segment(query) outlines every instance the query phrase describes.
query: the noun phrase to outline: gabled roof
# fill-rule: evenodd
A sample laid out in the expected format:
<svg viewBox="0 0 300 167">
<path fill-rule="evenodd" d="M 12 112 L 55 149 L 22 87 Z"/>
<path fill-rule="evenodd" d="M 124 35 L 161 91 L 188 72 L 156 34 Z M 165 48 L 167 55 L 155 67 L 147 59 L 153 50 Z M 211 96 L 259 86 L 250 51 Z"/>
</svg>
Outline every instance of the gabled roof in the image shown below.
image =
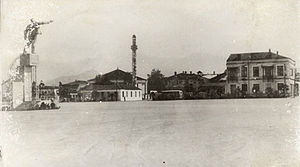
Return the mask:
<svg viewBox="0 0 300 167">
<path fill-rule="evenodd" d="M 120 89 L 131 90 L 140 90 L 140 89 L 134 86 L 121 84 L 117 84 L 105 85 L 90 84 L 88 84 L 90 85 L 87 85 L 81 88 L 80 90 L 116 90 Z"/>
<path fill-rule="evenodd" d="M 115 70 L 114 70 L 110 72 L 103 75 L 103 76 L 107 77 L 116 78 L 116 79 L 119 78 L 124 78 L 122 77 L 132 79 L 132 74 L 128 72 L 122 71 L 124 70 L 117 69 Z M 139 77 L 138 75 L 137 78 L 139 80 L 146 80 L 146 79 Z"/>
<path fill-rule="evenodd" d="M 251 53 L 242 53 L 230 54 L 229 59 L 228 57 L 227 62 L 232 61 L 241 61 L 256 60 L 260 60 L 277 59 L 289 59 L 293 61 L 295 61 L 291 59 L 291 58 L 279 55 L 272 52 L 255 52 Z"/>
<path fill-rule="evenodd" d="M 209 81 L 213 83 L 221 82 L 225 82 L 226 81 L 226 77 L 227 77 L 226 71 L 224 73 L 220 74 L 219 74 L 216 76 L 210 79 Z"/>
<path fill-rule="evenodd" d="M 123 80 L 129 82 L 133 81 L 132 80 L 132 74 L 119 69 L 117 69 L 102 75 L 101 77 L 104 78 L 108 80 Z M 147 80 L 141 77 L 137 76 L 137 80 Z M 96 76 L 95 78 L 89 80 L 87 81 L 92 81 L 96 80 Z"/>
</svg>

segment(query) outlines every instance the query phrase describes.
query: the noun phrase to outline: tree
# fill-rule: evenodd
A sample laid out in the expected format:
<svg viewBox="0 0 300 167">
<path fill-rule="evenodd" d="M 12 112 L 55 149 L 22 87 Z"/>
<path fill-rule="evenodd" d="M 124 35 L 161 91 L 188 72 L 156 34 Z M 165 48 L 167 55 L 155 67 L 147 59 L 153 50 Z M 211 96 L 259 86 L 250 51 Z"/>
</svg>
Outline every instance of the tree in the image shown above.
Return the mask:
<svg viewBox="0 0 300 167">
<path fill-rule="evenodd" d="M 148 74 L 148 89 L 150 93 L 150 90 L 155 90 L 159 92 L 163 90 L 164 89 L 164 85 L 163 80 L 164 76 L 159 69 L 152 69 L 151 74 Z"/>
<path fill-rule="evenodd" d="M 68 94 L 69 96 L 67 88 L 66 89 L 60 81 L 59 83 L 59 93 L 60 101 L 63 101 L 65 99 L 63 98 L 68 98 Z"/>
</svg>

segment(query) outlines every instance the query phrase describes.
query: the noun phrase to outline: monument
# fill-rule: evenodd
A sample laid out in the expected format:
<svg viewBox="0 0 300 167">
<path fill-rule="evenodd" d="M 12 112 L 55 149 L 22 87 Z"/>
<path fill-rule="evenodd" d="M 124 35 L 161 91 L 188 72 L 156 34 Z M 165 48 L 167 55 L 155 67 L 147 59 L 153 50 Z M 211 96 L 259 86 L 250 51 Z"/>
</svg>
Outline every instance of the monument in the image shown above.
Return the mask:
<svg viewBox="0 0 300 167">
<path fill-rule="evenodd" d="M 36 88 L 37 78 L 37 67 L 39 59 L 37 54 L 35 52 L 35 45 L 37 38 L 37 36 L 41 34 L 40 27 L 42 25 L 52 23 L 53 21 L 51 20 L 47 22 L 38 22 L 32 19 L 31 18 L 31 23 L 27 26 L 24 32 L 24 38 L 27 42 L 24 48 L 23 52 L 20 57 L 20 64 L 21 70 L 23 74 L 24 92 L 24 101 L 31 101 L 36 99 L 38 95 L 36 92 L 37 86 Z M 35 92 L 35 94 L 32 93 Z"/>
<path fill-rule="evenodd" d="M 42 25 L 49 24 L 53 22 L 52 20 L 45 22 L 38 22 L 31 18 L 31 23 L 26 26 L 24 33 L 24 39 L 26 43 L 24 47 L 23 52 L 19 57 L 15 59 L 10 68 L 9 73 L 9 79 L 2 84 L 2 90 L 6 90 L 6 95 L 7 95 L 6 99 L 10 99 L 8 103 L 11 107 L 9 108 L 14 109 L 19 106 L 25 102 L 29 103 L 34 104 L 37 99 L 38 101 L 37 80 L 37 67 L 39 60 L 38 54 L 36 54 L 35 49 L 35 44 L 37 40 L 37 36 L 41 34 L 40 27 Z M 29 108 L 24 107 L 27 109 Z"/>
</svg>

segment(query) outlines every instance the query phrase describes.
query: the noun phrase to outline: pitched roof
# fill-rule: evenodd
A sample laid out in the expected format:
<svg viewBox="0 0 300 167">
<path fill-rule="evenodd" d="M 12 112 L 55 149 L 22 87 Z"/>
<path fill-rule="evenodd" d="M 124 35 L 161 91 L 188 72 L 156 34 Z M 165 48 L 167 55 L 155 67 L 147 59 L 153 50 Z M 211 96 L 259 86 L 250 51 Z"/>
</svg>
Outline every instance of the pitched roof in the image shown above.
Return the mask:
<svg viewBox="0 0 300 167">
<path fill-rule="evenodd" d="M 105 78 L 109 80 L 118 80 L 122 79 L 126 81 L 131 82 L 132 80 L 132 74 L 119 69 L 117 69 L 102 75 L 102 76 L 100 77 Z M 137 80 L 147 80 L 141 77 L 137 76 Z M 89 80 L 87 81 L 92 81 L 96 80 L 96 76 L 95 78 Z"/>
<path fill-rule="evenodd" d="M 226 81 L 227 74 L 226 71 L 225 72 L 221 74 L 216 74 L 218 75 L 214 77 L 209 80 L 211 83 L 224 82 Z"/>
<path fill-rule="evenodd" d="M 90 85 L 87 85 L 81 88 L 80 90 L 115 90 L 119 89 L 132 90 L 140 90 L 140 89 L 134 86 L 121 84 L 117 84 L 105 85 L 90 84 L 88 84 Z"/>
<path fill-rule="evenodd" d="M 131 79 L 132 78 L 132 74 L 128 72 L 122 71 L 124 70 L 117 69 L 115 70 L 114 70 L 110 72 L 103 75 L 104 76 L 108 77 L 117 78 L 127 77 Z M 143 78 L 142 78 L 138 76 L 137 75 L 137 79 L 140 80 L 147 80 Z"/>
<path fill-rule="evenodd" d="M 279 55 L 272 52 L 255 52 L 251 53 L 242 53 L 230 54 L 229 59 L 228 57 L 227 62 L 232 61 L 242 61 L 255 60 L 259 60 L 276 59 L 289 59 L 293 61 L 295 61 L 291 59 L 291 58 Z"/>
</svg>

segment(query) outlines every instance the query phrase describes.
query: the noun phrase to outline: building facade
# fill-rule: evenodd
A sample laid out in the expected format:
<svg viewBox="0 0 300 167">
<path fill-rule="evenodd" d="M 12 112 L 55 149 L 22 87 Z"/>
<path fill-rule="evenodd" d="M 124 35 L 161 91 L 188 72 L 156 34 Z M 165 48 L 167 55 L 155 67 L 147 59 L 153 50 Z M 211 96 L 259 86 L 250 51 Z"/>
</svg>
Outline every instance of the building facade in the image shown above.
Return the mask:
<svg viewBox="0 0 300 167">
<path fill-rule="evenodd" d="M 79 94 L 80 98 L 81 96 L 81 101 L 135 101 L 142 100 L 142 90 L 138 88 L 133 86 L 123 85 L 100 85 L 90 84 L 80 89 Z"/>
<path fill-rule="evenodd" d="M 296 83 L 295 76 L 296 74 L 295 61 L 287 57 L 279 55 L 278 52 L 274 53 L 269 50 L 269 52 L 247 53 L 235 54 L 231 54 L 227 60 L 226 64 L 227 68 L 227 79 L 225 89 L 226 94 L 233 96 L 287 96 L 292 96 L 297 95 L 298 90 L 298 84 Z"/>
<path fill-rule="evenodd" d="M 170 89 L 177 90 L 182 90 L 186 92 L 194 92 L 198 91 L 201 85 L 208 82 L 208 79 L 202 76 L 202 74 L 198 73 L 196 74 L 191 71 L 188 74 L 187 71 L 183 71 L 182 73 L 177 74 L 177 72 L 174 72 L 174 75 L 167 77 L 164 78 L 164 85 L 165 89 L 172 90 Z"/>
<path fill-rule="evenodd" d="M 114 70 L 105 74 L 96 76 L 94 79 L 87 80 L 89 84 L 102 85 L 115 85 L 132 86 L 132 74 L 119 69 L 115 69 L 117 70 Z M 147 98 L 148 84 L 147 80 L 136 75 L 135 86 L 141 90 L 142 94 L 142 98 L 145 99 Z"/>
<path fill-rule="evenodd" d="M 39 99 L 43 101 L 44 100 L 48 100 L 59 101 L 59 87 L 57 86 L 48 86 L 42 85 L 44 86 L 39 86 Z"/>
<path fill-rule="evenodd" d="M 64 84 L 60 83 L 59 88 L 59 97 L 61 102 L 76 102 L 80 101 L 79 92 L 80 88 L 81 88 L 87 85 L 89 83 L 86 81 L 78 80 L 74 80 L 76 81 Z"/>
<path fill-rule="evenodd" d="M 225 72 L 224 72 L 220 74 L 215 74 L 213 77 L 209 78 L 209 82 L 204 83 L 200 88 L 201 96 L 199 97 L 204 98 L 221 98 L 225 97 L 225 90 L 227 77 L 227 73 L 225 69 Z"/>
</svg>

